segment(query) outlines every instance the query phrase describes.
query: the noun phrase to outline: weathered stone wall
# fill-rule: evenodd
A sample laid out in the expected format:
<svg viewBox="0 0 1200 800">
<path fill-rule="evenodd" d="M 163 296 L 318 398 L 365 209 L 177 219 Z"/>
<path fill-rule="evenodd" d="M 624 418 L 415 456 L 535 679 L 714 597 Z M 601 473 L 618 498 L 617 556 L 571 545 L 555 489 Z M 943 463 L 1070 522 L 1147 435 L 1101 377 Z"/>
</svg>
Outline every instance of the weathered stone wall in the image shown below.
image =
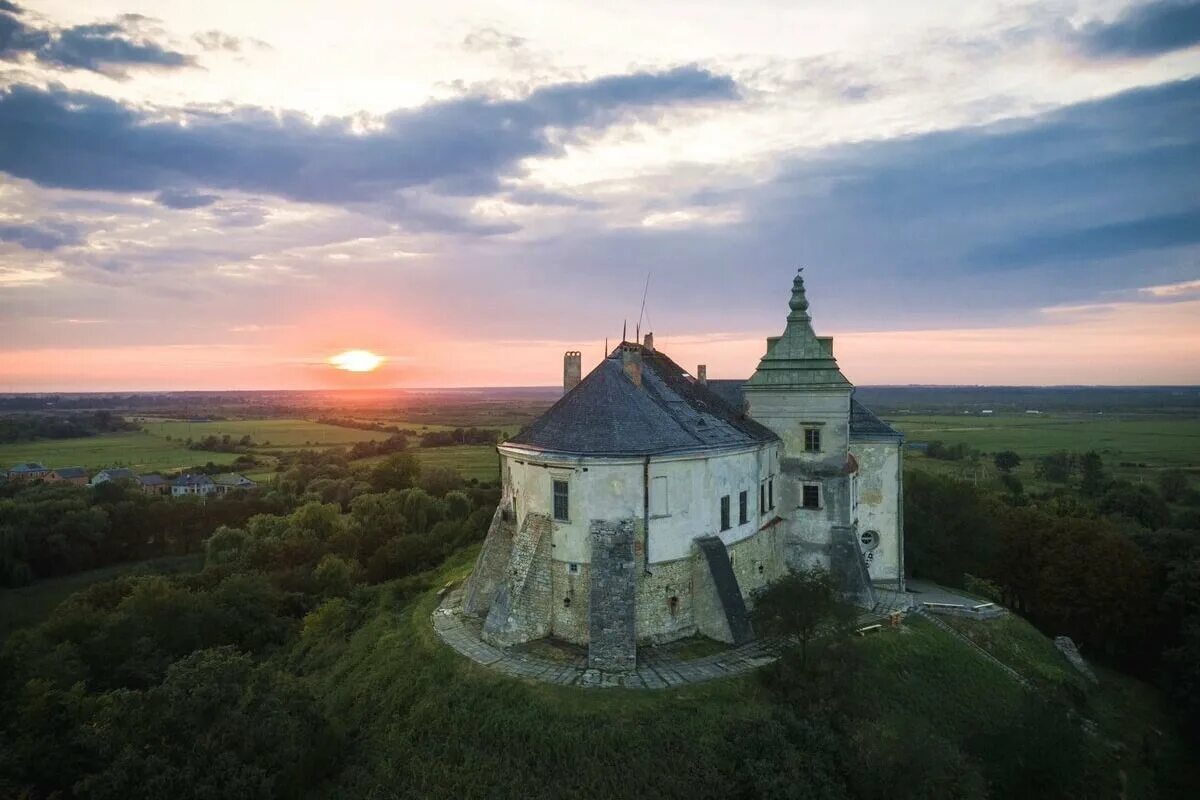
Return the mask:
<svg viewBox="0 0 1200 800">
<path fill-rule="evenodd" d="M 485 641 L 498 646 L 506 646 L 548 636 L 551 628 L 551 599 L 552 583 L 550 565 L 550 545 L 552 524 L 549 518 L 539 514 L 528 514 L 514 538 L 506 575 L 498 590 L 484 623 L 482 635 Z"/>
<path fill-rule="evenodd" d="M 575 562 L 576 571 L 572 573 L 568 562 L 551 560 L 552 595 L 552 636 L 571 643 L 586 645 L 589 637 L 591 564 Z"/>
<path fill-rule="evenodd" d="M 638 575 L 636 615 L 636 635 L 638 640 L 658 644 L 693 635 L 696 631 L 693 615 L 693 583 L 692 568 L 693 556 L 669 562 L 652 564 L 650 574 Z"/>
<path fill-rule="evenodd" d="M 696 539 L 698 555 L 693 571 L 697 595 L 701 600 L 704 616 L 698 617 L 698 628 L 704 634 L 718 640 L 733 644 L 742 644 L 751 639 L 753 635 L 744 598 L 736 576 L 733 571 L 726 546 L 715 535 Z"/>
<path fill-rule="evenodd" d="M 854 441 L 851 448 L 859 465 L 856 491 L 857 501 L 854 513 L 860 538 L 866 531 L 877 531 L 880 542 L 873 548 L 863 549 L 872 581 L 884 583 L 898 583 L 902 577 L 902 563 L 903 543 L 901 521 L 901 442 L 884 441 Z"/>
<path fill-rule="evenodd" d="M 596 520 L 591 522 L 592 551 L 589 620 L 590 625 L 589 666 L 608 671 L 628 671 L 636 668 L 635 608 L 636 588 L 636 564 L 634 550 L 636 534 L 632 519 L 611 522 Z"/>
<path fill-rule="evenodd" d="M 486 617 L 501 584 L 505 579 L 509 562 L 511 558 L 515 528 L 511 513 L 502 502 L 495 512 L 482 548 L 466 587 L 463 608 L 466 614 L 478 617 Z"/>
<path fill-rule="evenodd" d="M 781 532 L 784 526 L 780 523 L 772 525 L 753 536 L 727 547 L 733 570 L 748 606 L 752 606 L 754 593 L 785 574 L 787 569 L 783 553 Z"/>
</svg>

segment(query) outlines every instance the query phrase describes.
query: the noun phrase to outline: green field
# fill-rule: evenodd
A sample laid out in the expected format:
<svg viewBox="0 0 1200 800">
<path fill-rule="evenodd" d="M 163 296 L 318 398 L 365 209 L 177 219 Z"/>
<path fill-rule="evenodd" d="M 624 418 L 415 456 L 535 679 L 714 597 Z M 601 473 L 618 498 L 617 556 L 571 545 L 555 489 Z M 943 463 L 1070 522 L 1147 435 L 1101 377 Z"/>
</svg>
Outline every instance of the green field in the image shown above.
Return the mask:
<svg viewBox="0 0 1200 800">
<path fill-rule="evenodd" d="M 198 440 L 211 435 L 221 437 L 227 434 L 235 441 L 247 435 L 260 447 L 287 448 L 318 447 L 353 444 L 357 442 L 387 439 L 392 434 L 329 425 L 298 419 L 253 419 L 249 420 L 227 420 L 208 422 L 193 422 L 178 420 L 145 421 L 144 426 L 149 433 L 159 437 L 169 436 L 176 440 Z"/>
<path fill-rule="evenodd" d="M 448 467 L 457 470 L 465 479 L 475 478 L 481 481 L 498 481 L 498 458 L 494 447 L 485 445 L 465 445 L 423 449 L 418 449 L 413 451 L 423 466 Z"/>
<path fill-rule="evenodd" d="M 190 450 L 181 442 L 169 441 L 147 432 L 122 432 L 82 438 L 45 440 L 0 445 L 0 466 L 7 467 L 20 461 L 38 461 L 51 468 L 66 466 L 80 466 L 93 471 L 110 466 L 126 466 L 140 472 L 171 471 L 211 461 L 218 463 L 231 461 L 234 455 Z"/>
<path fill-rule="evenodd" d="M 1095 414 L 997 415 L 992 416 L 964 415 L 897 416 L 887 420 L 903 432 L 909 442 L 926 442 L 940 440 L 948 444 L 964 443 L 985 453 L 1011 449 L 1024 456 L 1037 456 L 1060 450 L 1083 452 L 1094 450 L 1101 453 L 1107 461 L 1130 461 L 1156 466 L 1200 466 L 1200 419 L 1184 417 L 1112 417 Z"/>
</svg>

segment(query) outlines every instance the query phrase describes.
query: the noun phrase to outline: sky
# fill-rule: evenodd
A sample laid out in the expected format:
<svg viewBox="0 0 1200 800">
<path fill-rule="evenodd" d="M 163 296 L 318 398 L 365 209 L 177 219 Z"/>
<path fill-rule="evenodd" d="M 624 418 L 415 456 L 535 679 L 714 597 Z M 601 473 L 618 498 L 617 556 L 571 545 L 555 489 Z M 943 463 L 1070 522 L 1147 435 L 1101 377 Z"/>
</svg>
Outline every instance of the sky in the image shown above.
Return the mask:
<svg viewBox="0 0 1200 800">
<path fill-rule="evenodd" d="M 556 385 L 565 349 L 582 350 L 586 372 L 629 330 L 654 331 L 657 347 L 686 367 L 705 362 L 712 378 L 747 378 L 785 319 L 792 276 L 803 266 L 816 331 L 833 337 L 841 369 L 856 384 L 1200 384 L 1200 2 L 774 2 L 487 2 L 107 0 L 0 1 L 0 392 L 219 389 L 295 389 Z M 335 369 L 328 358 L 354 348 L 384 356 L 381 368 L 362 374 Z"/>
</svg>

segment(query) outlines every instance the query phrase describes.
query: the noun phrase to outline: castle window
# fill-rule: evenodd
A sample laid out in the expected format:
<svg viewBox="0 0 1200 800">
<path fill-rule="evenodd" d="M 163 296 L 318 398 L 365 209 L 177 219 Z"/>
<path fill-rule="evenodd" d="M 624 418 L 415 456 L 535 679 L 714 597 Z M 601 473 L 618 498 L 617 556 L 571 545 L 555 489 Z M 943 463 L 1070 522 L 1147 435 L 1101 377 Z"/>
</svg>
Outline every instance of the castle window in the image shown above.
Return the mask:
<svg viewBox="0 0 1200 800">
<path fill-rule="evenodd" d="M 571 574 L 577 574 L 579 571 L 579 567 L 578 563 L 569 563 L 568 568 L 568 572 Z"/>
<path fill-rule="evenodd" d="M 769 478 L 767 486 L 768 492 L 768 509 L 775 509 L 774 490 L 774 485 L 773 478 Z"/>
<path fill-rule="evenodd" d="M 739 524 L 746 524 L 748 521 L 748 491 L 741 491 L 739 495 Z"/>
<path fill-rule="evenodd" d="M 820 506 L 820 487 L 816 484 L 805 484 L 802 489 L 802 507 L 808 509 L 818 509 Z"/>
<path fill-rule="evenodd" d="M 569 521 L 568 510 L 568 481 L 553 480 L 553 515 L 555 520 L 560 521 Z"/>
<path fill-rule="evenodd" d="M 666 516 L 669 514 L 668 491 L 668 480 L 666 476 L 652 477 L 650 491 L 650 514 L 653 516 Z"/>
<path fill-rule="evenodd" d="M 808 452 L 819 452 L 821 449 L 821 432 L 819 428 L 806 428 L 804 432 L 805 436 L 805 450 Z"/>
<path fill-rule="evenodd" d="M 765 515 L 767 512 L 766 497 L 766 483 L 760 483 L 758 504 L 760 515 Z"/>
<path fill-rule="evenodd" d="M 730 495 L 724 495 L 720 501 L 720 531 L 730 530 L 731 510 Z"/>
<path fill-rule="evenodd" d="M 880 541 L 880 537 L 878 532 L 873 530 L 867 530 L 862 533 L 860 537 L 863 550 L 868 552 L 877 548 Z"/>
</svg>

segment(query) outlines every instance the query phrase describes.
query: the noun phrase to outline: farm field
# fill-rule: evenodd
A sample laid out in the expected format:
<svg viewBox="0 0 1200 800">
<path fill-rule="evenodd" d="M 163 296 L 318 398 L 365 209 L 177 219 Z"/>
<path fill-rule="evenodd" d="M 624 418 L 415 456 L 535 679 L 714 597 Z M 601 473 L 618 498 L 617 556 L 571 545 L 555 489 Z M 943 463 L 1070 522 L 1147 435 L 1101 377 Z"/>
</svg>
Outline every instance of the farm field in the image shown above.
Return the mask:
<svg viewBox="0 0 1200 800">
<path fill-rule="evenodd" d="M 201 439 L 210 435 L 220 437 L 227 434 L 235 441 L 248 434 L 258 448 L 295 448 L 346 445 L 358 442 L 388 439 L 391 434 L 323 424 L 301 419 L 249 419 L 245 420 L 224 420 L 208 422 L 191 422 L 183 420 L 147 420 L 144 424 L 145 429 L 155 436 L 164 438 L 169 436 L 176 440 Z"/>
<path fill-rule="evenodd" d="M 1038 456 L 1061 450 L 1080 452 L 1095 450 L 1105 457 L 1106 462 L 1130 461 L 1155 466 L 1200 466 L 1200 418 L 1182 416 L 1128 416 L 1119 418 L 1092 414 L 1033 416 L 1020 415 L 970 416 L 935 415 L 925 416 L 895 416 L 887 420 L 904 433 L 908 442 L 925 442 L 940 440 L 948 444 L 964 443 L 987 454 L 1010 448 L 1023 456 Z"/>
<path fill-rule="evenodd" d="M 219 463 L 233 459 L 229 454 L 190 450 L 181 442 L 168 441 L 161 437 L 145 432 L 123 432 L 71 439 L 43 440 L 0 445 L 0 466 L 6 468 L 20 461 L 38 461 L 52 468 L 64 466 L 79 466 L 92 470 L 113 466 L 126 466 L 140 472 L 171 471 L 211 461 Z"/>
<path fill-rule="evenodd" d="M 495 481 L 499 479 L 497 454 L 494 447 L 483 445 L 464 445 L 433 448 L 414 449 L 413 452 L 423 466 L 449 467 L 456 470 L 466 479 L 475 478 L 481 481 Z"/>
</svg>

